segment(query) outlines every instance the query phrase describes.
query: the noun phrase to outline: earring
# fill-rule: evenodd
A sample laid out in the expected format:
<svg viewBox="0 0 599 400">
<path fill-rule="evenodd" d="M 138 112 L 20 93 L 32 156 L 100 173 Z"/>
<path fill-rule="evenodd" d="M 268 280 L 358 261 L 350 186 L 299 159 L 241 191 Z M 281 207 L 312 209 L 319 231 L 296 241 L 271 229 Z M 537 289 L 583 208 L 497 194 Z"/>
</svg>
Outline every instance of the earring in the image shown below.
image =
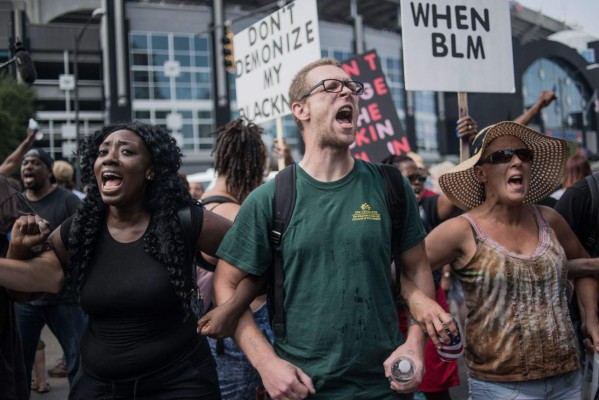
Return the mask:
<svg viewBox="0 0 599 400">
<path fill-rule="evenodd" d="M 146 180 L 150 181 L 153 180 L 153 175 L 148 175 L 147 177 L 146 175 Z"/>
</svg>

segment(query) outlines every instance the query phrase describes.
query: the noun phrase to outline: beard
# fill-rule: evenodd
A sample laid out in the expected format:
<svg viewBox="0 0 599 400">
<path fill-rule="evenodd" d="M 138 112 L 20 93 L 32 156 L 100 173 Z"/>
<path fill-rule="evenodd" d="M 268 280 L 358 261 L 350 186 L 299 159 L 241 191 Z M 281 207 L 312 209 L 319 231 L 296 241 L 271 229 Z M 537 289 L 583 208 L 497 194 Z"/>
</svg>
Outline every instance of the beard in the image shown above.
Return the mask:
<svg viewBox="0 0 599 400">
<path fill-rule="evenodd" d="M 342 134 L 338 134 L 332 129 L 320 129 L 316 132 L 319 139 L 319 148 L 335 148 L 342 149 L 346 148 L 352 144 L 355 140 L 355 128 L 351 135 Z"/>
</svg>

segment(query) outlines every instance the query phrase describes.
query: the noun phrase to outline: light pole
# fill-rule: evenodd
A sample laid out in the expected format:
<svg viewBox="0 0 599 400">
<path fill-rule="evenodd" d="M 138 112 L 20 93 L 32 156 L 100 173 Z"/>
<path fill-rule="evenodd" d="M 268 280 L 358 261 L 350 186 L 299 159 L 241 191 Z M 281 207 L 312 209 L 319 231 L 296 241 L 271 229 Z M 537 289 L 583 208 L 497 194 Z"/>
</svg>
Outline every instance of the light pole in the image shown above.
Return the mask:
<svg viewBox="0 0 599 400">
<path fill-rule="evenodd" d="M 75 166 L 76 174 L 75 183 L 77 190 L 81 190 L 81 161 L 79 151 L 81 141 L 79 123 L 79 107 L 78 84 L 78 52 L 80 41 L 92 20 L 102 16 L 106 13 L 103 8 L 96 8 L 92 13 L 85 23 L 83 27 L 74 38 L 73 55 L 73 69 L 74 91 L 74 111 L 76 147 L 76 159 Z"/>
</svg>

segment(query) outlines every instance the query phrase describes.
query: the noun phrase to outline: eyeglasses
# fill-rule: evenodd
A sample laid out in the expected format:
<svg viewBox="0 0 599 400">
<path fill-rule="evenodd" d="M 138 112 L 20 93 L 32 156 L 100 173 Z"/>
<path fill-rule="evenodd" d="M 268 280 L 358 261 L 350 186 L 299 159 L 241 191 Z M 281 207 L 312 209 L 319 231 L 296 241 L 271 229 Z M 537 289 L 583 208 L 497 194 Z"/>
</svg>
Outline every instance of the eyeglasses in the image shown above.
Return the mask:
<svg viewBox="0 0 599 400">
<path fill-rule="evenodd" d="M 495 151 L 483 160 L 480 161 L 476 164 L 481 165 L 487 163 L 494 164 L 509 163 L 515 154 L 523 162 L 530 163 L 533 159 L 533 151 L 527 148 L 523 148 L 514 150 L 508 149 Z"/>
<path fill-rule="evenodd" d="M 424 184 L 427 178 L 424 176 L 418 174 L 414 174 L 407 177 L 410 182 L 410 183 L 414 183 L 419 182 L 420 184 Z"/>
<path fill-rule="evenodd" d="M 334 93 L 338 93 L 342 92 L 344 86 L 350 90 L 353 95 L 360 95 L 364 93 L 364 84 L 360 82 L 351 80 L 342 81 L 337 79 L 325 79 L 310 88 L 299 100 L 302 100 L 309 96 L 312 92 L 320 86 L 323 86 L 324 92 Z"/>
</svg>

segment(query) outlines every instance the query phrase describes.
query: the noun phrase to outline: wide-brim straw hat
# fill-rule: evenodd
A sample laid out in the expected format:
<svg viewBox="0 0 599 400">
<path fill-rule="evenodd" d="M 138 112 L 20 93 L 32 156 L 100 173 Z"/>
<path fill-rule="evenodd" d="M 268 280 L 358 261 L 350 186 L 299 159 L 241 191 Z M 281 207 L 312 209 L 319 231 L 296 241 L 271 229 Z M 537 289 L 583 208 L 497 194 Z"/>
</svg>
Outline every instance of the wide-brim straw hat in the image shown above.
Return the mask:
<svg viewBox="0 0 599 400">
<path fill-rule="evenodd" d="M 495 139 L 502 136 L 513 136 L 519 138 L 527 147 L 533 151 L 533 160 L 531 164 L 531 176 L 529 188 L 524 200 L 526 204 L 534 203 L 554 192 L 561 181 L 567 157 L 567 144 L 565 140 L 548 136 L 520 124 L 512 122 L 501 122 L 485 128 L 477 134 L 472 144 L 469 158 L 439 177 L 439 183 L 445 195 L 458 207 L 465 211 L 472 209 L 482 204 L 485 198 L 484 186 L 477 178 L 474 172 L 474 167 L 479 161 L 487 146 Z"/>
</svg>

